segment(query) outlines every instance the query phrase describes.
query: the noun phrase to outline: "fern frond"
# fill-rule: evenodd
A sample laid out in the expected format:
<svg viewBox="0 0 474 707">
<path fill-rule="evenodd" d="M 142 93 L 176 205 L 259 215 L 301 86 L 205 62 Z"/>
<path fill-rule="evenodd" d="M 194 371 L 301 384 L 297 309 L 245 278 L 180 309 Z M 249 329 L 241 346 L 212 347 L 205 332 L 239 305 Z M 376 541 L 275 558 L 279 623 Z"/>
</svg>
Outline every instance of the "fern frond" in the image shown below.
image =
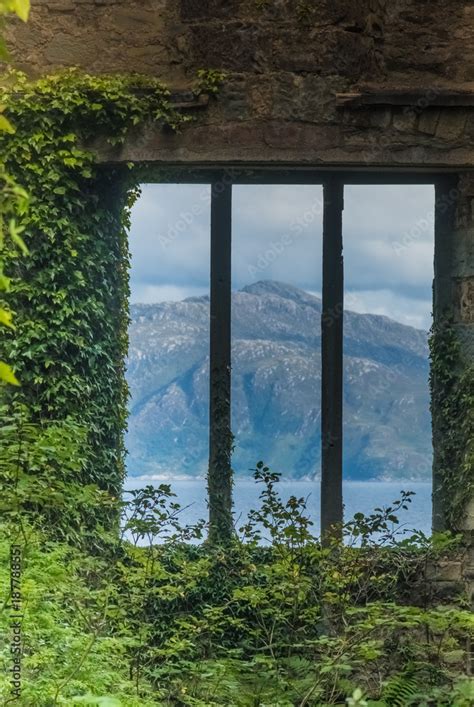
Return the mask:
<svg viewBox="0 0 474 707">
<path fill-rule="evenodd" d="M 383 693 L 383 700 L 391 707 L 405 707 L 412 704 L 413 699 L 419 692 L 419 681 L 416 675 L 406 673 L 400 673 L 392 677 L 386 684 Z"/>
</svg>

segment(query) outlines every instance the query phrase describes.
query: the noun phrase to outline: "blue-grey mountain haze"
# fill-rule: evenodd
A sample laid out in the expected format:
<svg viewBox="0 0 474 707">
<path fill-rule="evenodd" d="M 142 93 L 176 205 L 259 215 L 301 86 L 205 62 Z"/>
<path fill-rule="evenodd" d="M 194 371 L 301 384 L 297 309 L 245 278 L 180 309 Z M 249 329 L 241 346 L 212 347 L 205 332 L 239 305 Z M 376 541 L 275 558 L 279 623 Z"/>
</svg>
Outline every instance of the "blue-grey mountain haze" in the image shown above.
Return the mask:
<svg viewBox="0 0 474 707">
<path fill-rule="evenodd" d="M 417 187 L 347 187 L 344 214 L 346 286 L 346 308 L 354 313 L 347 316 L 345 351 L 346 477 L 354 479 L 428 479 L 431 459 L 426 332 L 430 325 L 433 248 L 433 188 Z M 319 322 L 321 278 L 321 189 L 317 187 L 272 186 L 242 187 L 234 188 L 233 284 L 234 288 L 234 367 L 233 412 L 236 447 L 234 467 L 242 475 L 262 456 L 290 478 L 308 478 L 317 474 L 319 466 Z M 132 317 L 129 377 L 132 393 L 129 437 L 129 474 L 158 476 L 204 475 L 207 455 L 208 306 L 209 278 L 209 186 L 147 185 L 134 209 L 130 240 L 132 256 Z M 357 316 L 368 312 L 385 317 Z"/>
<path fill-rule="evenodd" d="M 431 286 L 433 274 L 433 230 L 434 190 L 432 186 L 348 186 L 345 191 L 344 238 L 346 305 L 354 311 L 381 314 L 411 326 L 429 329 L 431 312 Z M 317 294 L 321 293 L 321 188 L 304 186 L 235 186 L 234 190 L 233 283 L 236 290 L 259 280 L 278 280 Z M 133 210 L 130 243 L 132 255 L 132 303 L 146 303 L 183 299 L 189 296 L 207 294 L 209 290 L 209 187 L 200 185 L 172 185 L 144 185 L 142 195 Z M 280 249 L 285 237 L 292 242 Z"/>
</svg>

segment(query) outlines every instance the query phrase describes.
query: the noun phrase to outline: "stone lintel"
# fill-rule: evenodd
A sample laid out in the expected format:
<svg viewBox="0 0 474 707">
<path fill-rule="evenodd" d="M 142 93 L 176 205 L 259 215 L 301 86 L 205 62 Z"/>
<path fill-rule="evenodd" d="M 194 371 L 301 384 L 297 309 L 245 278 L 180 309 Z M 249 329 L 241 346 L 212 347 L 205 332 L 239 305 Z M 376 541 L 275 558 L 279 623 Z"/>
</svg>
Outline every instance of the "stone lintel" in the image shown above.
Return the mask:
<svg viewBox="0 0 474 707">
<path fill-rule="evenodd" d="M 224 166 L 230 164 L 251 165 L 291 165 L 297 167 L 332 168 L 370 170 L 404 169 L 416 171 L 452 171 L 467 172 L 474 169 L 474 152 L 468 144 L 453 145 L 451 141 L 435 140 L 421 134 L 376 129 L 364 131 L 335 124 L 315 124 L 291 121 L 235 120 L 224 125 L 214 122 L 214 111 L 218 109 L 213 106 L 208 113 L 197 110 L 196 114 L 200 119 L 187 123 L 178 135 L 164 129 L 161 123 L 151 123 L 140 130 L 131 131 L 124 145 L 117 147 L 110 146 L 105 139 L 98 139 L 89 145 L 97 155 L 98 160 L 104 163 L 149 162 L 161 165 L 172 164 L 192 165 L 205 164 Z M 187 106 L 195 110 L 190 101 Z"/>
<path fill-rule="evenodd" d="M 474 107 L 474 91 L 455 91 L 432 87 L 424 89 L 375 90 L 371 91 L 359 91 L 336 94 L 336 103 L 338 107 L 356 109 L 371 106 L 383 106 L 416 107 L 425 108 L 430 106 L 435 107 L 450 107 L 454 108 L 465 107 Z"/>
</svg>

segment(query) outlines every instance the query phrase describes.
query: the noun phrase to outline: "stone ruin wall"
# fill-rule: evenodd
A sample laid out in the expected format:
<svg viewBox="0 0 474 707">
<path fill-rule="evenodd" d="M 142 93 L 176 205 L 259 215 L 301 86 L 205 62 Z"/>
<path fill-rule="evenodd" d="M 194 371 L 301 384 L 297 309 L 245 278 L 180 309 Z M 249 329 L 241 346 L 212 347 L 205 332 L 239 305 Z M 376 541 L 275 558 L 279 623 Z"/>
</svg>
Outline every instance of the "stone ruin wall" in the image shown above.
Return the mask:
<svg viewBox="0 0 474 707">
<path fill-rule="evenodd" d="M 12 22 L 9 39 L 16 67 L 36 75 L 67 66 L 78 66 L 91 73 L 114 72 L 135 72 L 155 75 L 177 90 L 192 86 L 199 68 L 223 70 L 228 74 L 218 98 L 178 140 L 163 140 L 159 134 L 135 142 L 124 159 L 152 159 L 168 161 L 200 161 L 306 162 L 328 164 L 380 165 L 470 165 L 474 146 L 474 110 L 434 106 L 439 90 L 474 91 L 474 2 L 466 0 L 266 0 L 34 0 L 30 23 Z M 406 107 L 373 106 L 370 110 L 346 110 L 337 106 L 336 95 L 362 89 L 417 90 L 419 95 L 409 111 Z"/>
<path fill-rule="evenodd" d="M 90 73 L 144 73 L 160 78 L 175 90 L 186 90 L 195 85 L 197 69 L 215 69 L 228 74 L 218 95 L 179 136 L 165 134 L 156 125 L 131 138 L 122 149 L 96 145 L 101 160 L 193 164 L 292 164 L 312 166 L 450 168 L 461 172 L 452 229 L 443 242 L 438 288 L 442 304 L 451 306 L 467 352 L 474 356 L 474 120 L 474 0 L 34 0 L 29 24 L 11 21 L 8 37 L 15 65 L 33 76 L 75 65 Z M 398 105 L 383 101 L 358 108 L 343 106 L 337 95 L 360 92 L 412 92 L 414 99 Z M 464 562 L 434 569 L 432 581 L 450 584 L 465 579 L 473 590 L 474 556 L 473 549 Z M 472 97 L 463 104 L 441 100 L 445 91 Z M 474 503 L 467 520 L 467 528 L 474 528 Z"/>
</svg>

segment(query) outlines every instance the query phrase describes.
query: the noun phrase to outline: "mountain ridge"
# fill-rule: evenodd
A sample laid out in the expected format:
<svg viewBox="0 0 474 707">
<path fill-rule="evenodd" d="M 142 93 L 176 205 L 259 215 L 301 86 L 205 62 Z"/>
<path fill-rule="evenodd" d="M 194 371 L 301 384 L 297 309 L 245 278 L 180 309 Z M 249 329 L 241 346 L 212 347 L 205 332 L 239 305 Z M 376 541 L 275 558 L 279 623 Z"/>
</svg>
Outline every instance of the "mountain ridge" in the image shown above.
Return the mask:
<svg viewBox="0 0 474 707">
<path fill-rule="evenodd" d="M 237 473 L 243 475 L 261 458 L 292 478 L 312 477 L 318 473 L 320 461 L 319 425 L 320 419 L 320 325 L 321 299 L 291 285 L 272 281 L 260 281 L 233 293 L 233 425 L 236 442 L 234 465 Z M 207 435 L 209 298 L 205 295 L 174 302 L 131 305 L 130 350 L 127 375 L 132 395 L 127 443 L 130 453 L 128 466 L 130 474 L 184 475 L 205 475 L 207 463 Z M 431 462 L 431 442 L 428 389 L 428 349 L 426 333 L 380 315 L 362 314 L 346 311 L 345 316 L 345 471 L 347 478 L 360 479 L 406 478 L 420 479 L 429 478 Z"/>
</svg>

